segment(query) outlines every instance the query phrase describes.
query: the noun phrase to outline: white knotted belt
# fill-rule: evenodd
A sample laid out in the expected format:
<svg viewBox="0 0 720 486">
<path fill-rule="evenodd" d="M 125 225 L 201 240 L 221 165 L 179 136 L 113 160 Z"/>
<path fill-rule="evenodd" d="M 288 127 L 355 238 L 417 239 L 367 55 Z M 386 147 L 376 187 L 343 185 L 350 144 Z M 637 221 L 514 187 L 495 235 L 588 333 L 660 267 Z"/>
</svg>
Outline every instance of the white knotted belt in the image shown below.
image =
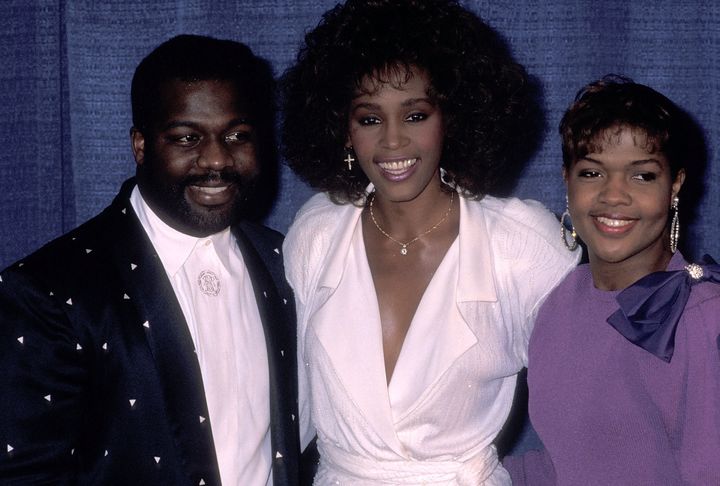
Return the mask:
<svg viewBox="0 0 720 486">
<path fill-rule="evenodd" d="M 321 470 L 327 468 L 331 476 L 333 471 L 351 479 L 353 484 L 367 482 L 367 484 L 382 483 L 403 485 L 438 484 L 453 484 L 459 486 L 476 486 L 481 485 L 493 474 L 499 463 L 495 447 L 491 445 L 482 449 L 476 454 L 463 461 L 423 461 L 415 460 L 381 461 L 350 453 L 338 448 L 320 446 L 321 458 Z"/>
</svg>

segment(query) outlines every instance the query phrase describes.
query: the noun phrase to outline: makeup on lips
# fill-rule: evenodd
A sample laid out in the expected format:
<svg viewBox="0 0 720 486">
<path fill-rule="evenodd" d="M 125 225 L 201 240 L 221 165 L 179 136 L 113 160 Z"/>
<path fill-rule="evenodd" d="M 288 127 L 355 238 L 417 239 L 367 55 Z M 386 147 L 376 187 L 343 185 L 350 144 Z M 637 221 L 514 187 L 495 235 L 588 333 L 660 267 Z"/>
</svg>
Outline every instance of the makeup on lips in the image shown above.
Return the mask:
<svg viewBox="0 0 720 486">
<path fill-rule="evenodd" d="M 602 216 L 593 216 L 593 221 L 600 232 L 608 234 L 623 234 L 631 230 L 637 220 L 635 219 L 614 215 L 606 215 Z"/>
<path fill-rule="evenodd" d="M 382 175 L 388 179 L 394 181 L 400 181 L 405 179 L 412 174 L 419 161 L 419 158 L 394 158 L 392 159 L 385 159 L 375 162 L 376 164 L 381 170 Z"/>
</svg>

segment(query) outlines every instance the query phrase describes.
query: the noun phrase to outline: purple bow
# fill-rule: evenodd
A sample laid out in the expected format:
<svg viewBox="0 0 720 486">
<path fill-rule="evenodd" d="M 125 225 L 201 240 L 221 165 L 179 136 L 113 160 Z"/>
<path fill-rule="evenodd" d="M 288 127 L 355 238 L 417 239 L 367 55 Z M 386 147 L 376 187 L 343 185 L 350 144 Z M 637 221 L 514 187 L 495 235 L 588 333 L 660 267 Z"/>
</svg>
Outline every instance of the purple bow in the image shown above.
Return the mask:
<svg viewBox="0 0 720 486">
<path fill-rule="evenodd" d="M 701 264 L 689 264 L 682 270 L 657 272 L 649 274 L 618 294 L 616 299 L 621 308 L 608 318 L 607 322 L 620 332 L 625 338 L 666 362 L 670 362 L 673 354 L 676 329 L 690 294 L 691 287 L 699 282 L 708 281 L 720 284 L 720 266 L 709 256 L 705 254 Z"/>
</svg>

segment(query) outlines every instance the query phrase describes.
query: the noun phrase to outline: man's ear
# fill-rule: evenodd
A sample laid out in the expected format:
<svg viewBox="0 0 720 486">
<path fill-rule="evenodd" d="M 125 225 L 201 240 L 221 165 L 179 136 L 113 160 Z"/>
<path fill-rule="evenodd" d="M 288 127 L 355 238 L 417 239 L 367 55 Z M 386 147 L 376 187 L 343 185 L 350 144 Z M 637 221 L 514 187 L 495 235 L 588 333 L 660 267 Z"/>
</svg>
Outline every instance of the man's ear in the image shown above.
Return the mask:
<svg viewBox="0 0 720 486">
<path fill-rule="evenodd" d="M 130 132 L 131 138 L 131 145 L 133 153 L 136 163 L 138 166 L 143 164 L 145 159 L 145 138 L 143 134 L 137 129 L 133 127 Z"/>
</svg>

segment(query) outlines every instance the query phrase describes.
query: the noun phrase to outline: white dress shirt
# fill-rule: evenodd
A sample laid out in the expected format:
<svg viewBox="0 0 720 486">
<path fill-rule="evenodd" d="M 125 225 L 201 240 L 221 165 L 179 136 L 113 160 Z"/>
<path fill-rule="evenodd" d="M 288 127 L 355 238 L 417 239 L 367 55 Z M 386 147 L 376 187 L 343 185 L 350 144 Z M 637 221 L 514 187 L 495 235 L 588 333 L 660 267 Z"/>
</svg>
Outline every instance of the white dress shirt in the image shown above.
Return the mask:
<svg viewBox="0 0 720 486">
<path fill-rule="evenodd" d="M 268 485 L 272 484 L 268 359 L 264 333 L 251 281 L 238 246 L 229 228 L 204 238 L 197 238 L 180 232 L 170 227 L 157 216 L 142 198 L 139 189 L 135 187 L 130 198 L 131 204 L 158 254 L 179 302 L 195 346 L 203 381 L 222 485 Z M 201 267 L 213 271 L 217 294 L 210 297 L 210 302 L 217 302 L 212 308 L 200 306 L 199 301 L 209 297 L 202 294 L 198 280 Z"/>
</svg>

